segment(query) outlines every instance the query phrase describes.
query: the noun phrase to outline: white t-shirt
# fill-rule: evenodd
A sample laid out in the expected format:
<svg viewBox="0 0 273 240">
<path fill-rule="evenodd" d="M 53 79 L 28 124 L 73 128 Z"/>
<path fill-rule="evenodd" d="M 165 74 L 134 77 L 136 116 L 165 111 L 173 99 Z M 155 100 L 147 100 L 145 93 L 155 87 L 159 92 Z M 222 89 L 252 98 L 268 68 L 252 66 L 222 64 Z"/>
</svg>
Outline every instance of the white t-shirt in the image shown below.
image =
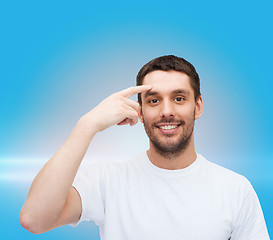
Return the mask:
<svg viewBox="0 0 273 240">
<path fill-rule="evenodd" d="M 157 167 L 151 163 L 146 153 L 144 153 L 126 162 L 108 162 L 98 163 L 87 169 L 84 174 L 78 174 L 75 179 L 73 185 L 80 194 L 82 202 L 82 214 L 79 222 L 70 225 L 75 226 L 85 220 L 93 220 L 100 228 L 101 240 L 229 240 L 265 240 L 269 239 L 260 203 L 252 186 L 246 178 L 238 174 L 206 160 L 202 155 L 198 154 L 197 159 L 187 168 L 176 170 L 168 170 Z"/>
</svg>

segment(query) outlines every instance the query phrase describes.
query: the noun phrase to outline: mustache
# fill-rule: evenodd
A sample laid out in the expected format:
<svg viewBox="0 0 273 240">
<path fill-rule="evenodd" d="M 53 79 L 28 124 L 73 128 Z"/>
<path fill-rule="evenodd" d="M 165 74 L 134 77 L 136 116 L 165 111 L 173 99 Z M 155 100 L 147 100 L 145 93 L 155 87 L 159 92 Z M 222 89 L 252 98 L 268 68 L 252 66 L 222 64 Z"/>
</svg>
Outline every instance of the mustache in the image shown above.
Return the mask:
<svg viewBox="0 0 273 240">
<path fill-rule="evenodd" d="M 159 124 L 166 123 L 170 124 L 168 123 L 173 123 L 181 125 L 184 125 L 185 123 L 185 121 L 181 120 L 176 120 L 172 118 L 166 118 L 161 120 L 152 124 L 154 125 L 152 126 L 157 126 Z"/>
</svg>

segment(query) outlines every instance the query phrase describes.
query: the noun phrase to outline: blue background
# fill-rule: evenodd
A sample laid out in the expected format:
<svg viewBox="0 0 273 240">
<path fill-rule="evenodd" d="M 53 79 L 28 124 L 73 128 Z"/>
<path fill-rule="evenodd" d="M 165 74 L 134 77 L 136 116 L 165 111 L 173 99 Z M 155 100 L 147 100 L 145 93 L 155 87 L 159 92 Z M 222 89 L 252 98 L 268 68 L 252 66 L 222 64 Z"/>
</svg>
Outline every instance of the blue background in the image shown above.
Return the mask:
<svg viewBox="0 0 273 240">
<path fill-rule="evenodd" d="M 148 61 L 156 57 L 167 54 L 174 54 L 185 58 L 195 66 L 201 78 L 201 91 L 204 103 L 204 114 L 196 123 L 195 137 L 197 151 L 212 161 L 246 176 L 252 183 L 259 197 L 264 213 L 269 233 L 273 235 L 273 217 L 272 213 L 273 191 L 273 154 L 272 147 L 273 123 L 272 92 L 273 88 L 271 71 L 272 67 L 272 1 L 231 1 L 104 1 L 100 2 L 86 1 L 1 1 L 0 8 L 1 37 L 0 42 L 0 210 L 1 215 L 0 230 L 2 239 L 99 239 L 99 230 L 95 224 L 89 222 L 80 224 L 77 228 L 66 226 L 41 235 L 31 234 L 21 227 L 18 216 L 27 195 L 31 182 L 41 167 L 59 148 L 68 136 L 80 117 L 113 92 L 135 85 L 135 77 L 139 69 Z M 148 148 L 148 140 L 140 123 L 134 127 L 124 126 L 111 128 L 97 135 L 91 145 L 83 161 L 83 165 L 96 161 L 102 161 L 110 158 L 117 161 L 124 160 Z"/>
</svg>

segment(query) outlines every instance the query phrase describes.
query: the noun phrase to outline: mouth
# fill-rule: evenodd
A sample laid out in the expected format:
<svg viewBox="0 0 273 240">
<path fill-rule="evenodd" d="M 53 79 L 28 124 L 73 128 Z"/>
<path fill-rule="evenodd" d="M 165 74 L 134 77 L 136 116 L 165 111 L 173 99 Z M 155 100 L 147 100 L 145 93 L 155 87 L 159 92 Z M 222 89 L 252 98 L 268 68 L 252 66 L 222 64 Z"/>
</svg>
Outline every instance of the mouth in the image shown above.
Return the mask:
<svg viewBox="0 0 273 240">
<path fill-rule="evenodd" d="M 160 131 L 161 132 L 164 134 L 173 134 L 177 132 L 179 128 L 179 126 L 182 124 L 178 124 L 170 123 L 172 124 L 168 123 L 170 124 L 161 124 L 156 126 Z"/>
</svg>

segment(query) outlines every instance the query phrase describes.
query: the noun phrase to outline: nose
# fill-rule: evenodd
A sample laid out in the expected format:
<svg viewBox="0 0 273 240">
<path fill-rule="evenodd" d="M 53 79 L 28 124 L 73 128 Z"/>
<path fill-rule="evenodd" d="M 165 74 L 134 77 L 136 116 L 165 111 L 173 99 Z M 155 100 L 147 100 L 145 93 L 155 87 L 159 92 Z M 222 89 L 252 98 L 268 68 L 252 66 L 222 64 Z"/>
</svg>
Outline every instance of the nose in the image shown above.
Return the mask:
<svg viewBox="0 0 273 240">
<path fill-rule="evenodd" d="M 174 117 L 175 113 L 174 115 L 174 107 L 171 101 L 167 100 L 165 101 L 163 101 L 161 105 L 160 113 L 160 117 L 164 118 L 165 116 L 165 118 L 168 117 L 166 118 L 170 117 Z"/>
</svg>

